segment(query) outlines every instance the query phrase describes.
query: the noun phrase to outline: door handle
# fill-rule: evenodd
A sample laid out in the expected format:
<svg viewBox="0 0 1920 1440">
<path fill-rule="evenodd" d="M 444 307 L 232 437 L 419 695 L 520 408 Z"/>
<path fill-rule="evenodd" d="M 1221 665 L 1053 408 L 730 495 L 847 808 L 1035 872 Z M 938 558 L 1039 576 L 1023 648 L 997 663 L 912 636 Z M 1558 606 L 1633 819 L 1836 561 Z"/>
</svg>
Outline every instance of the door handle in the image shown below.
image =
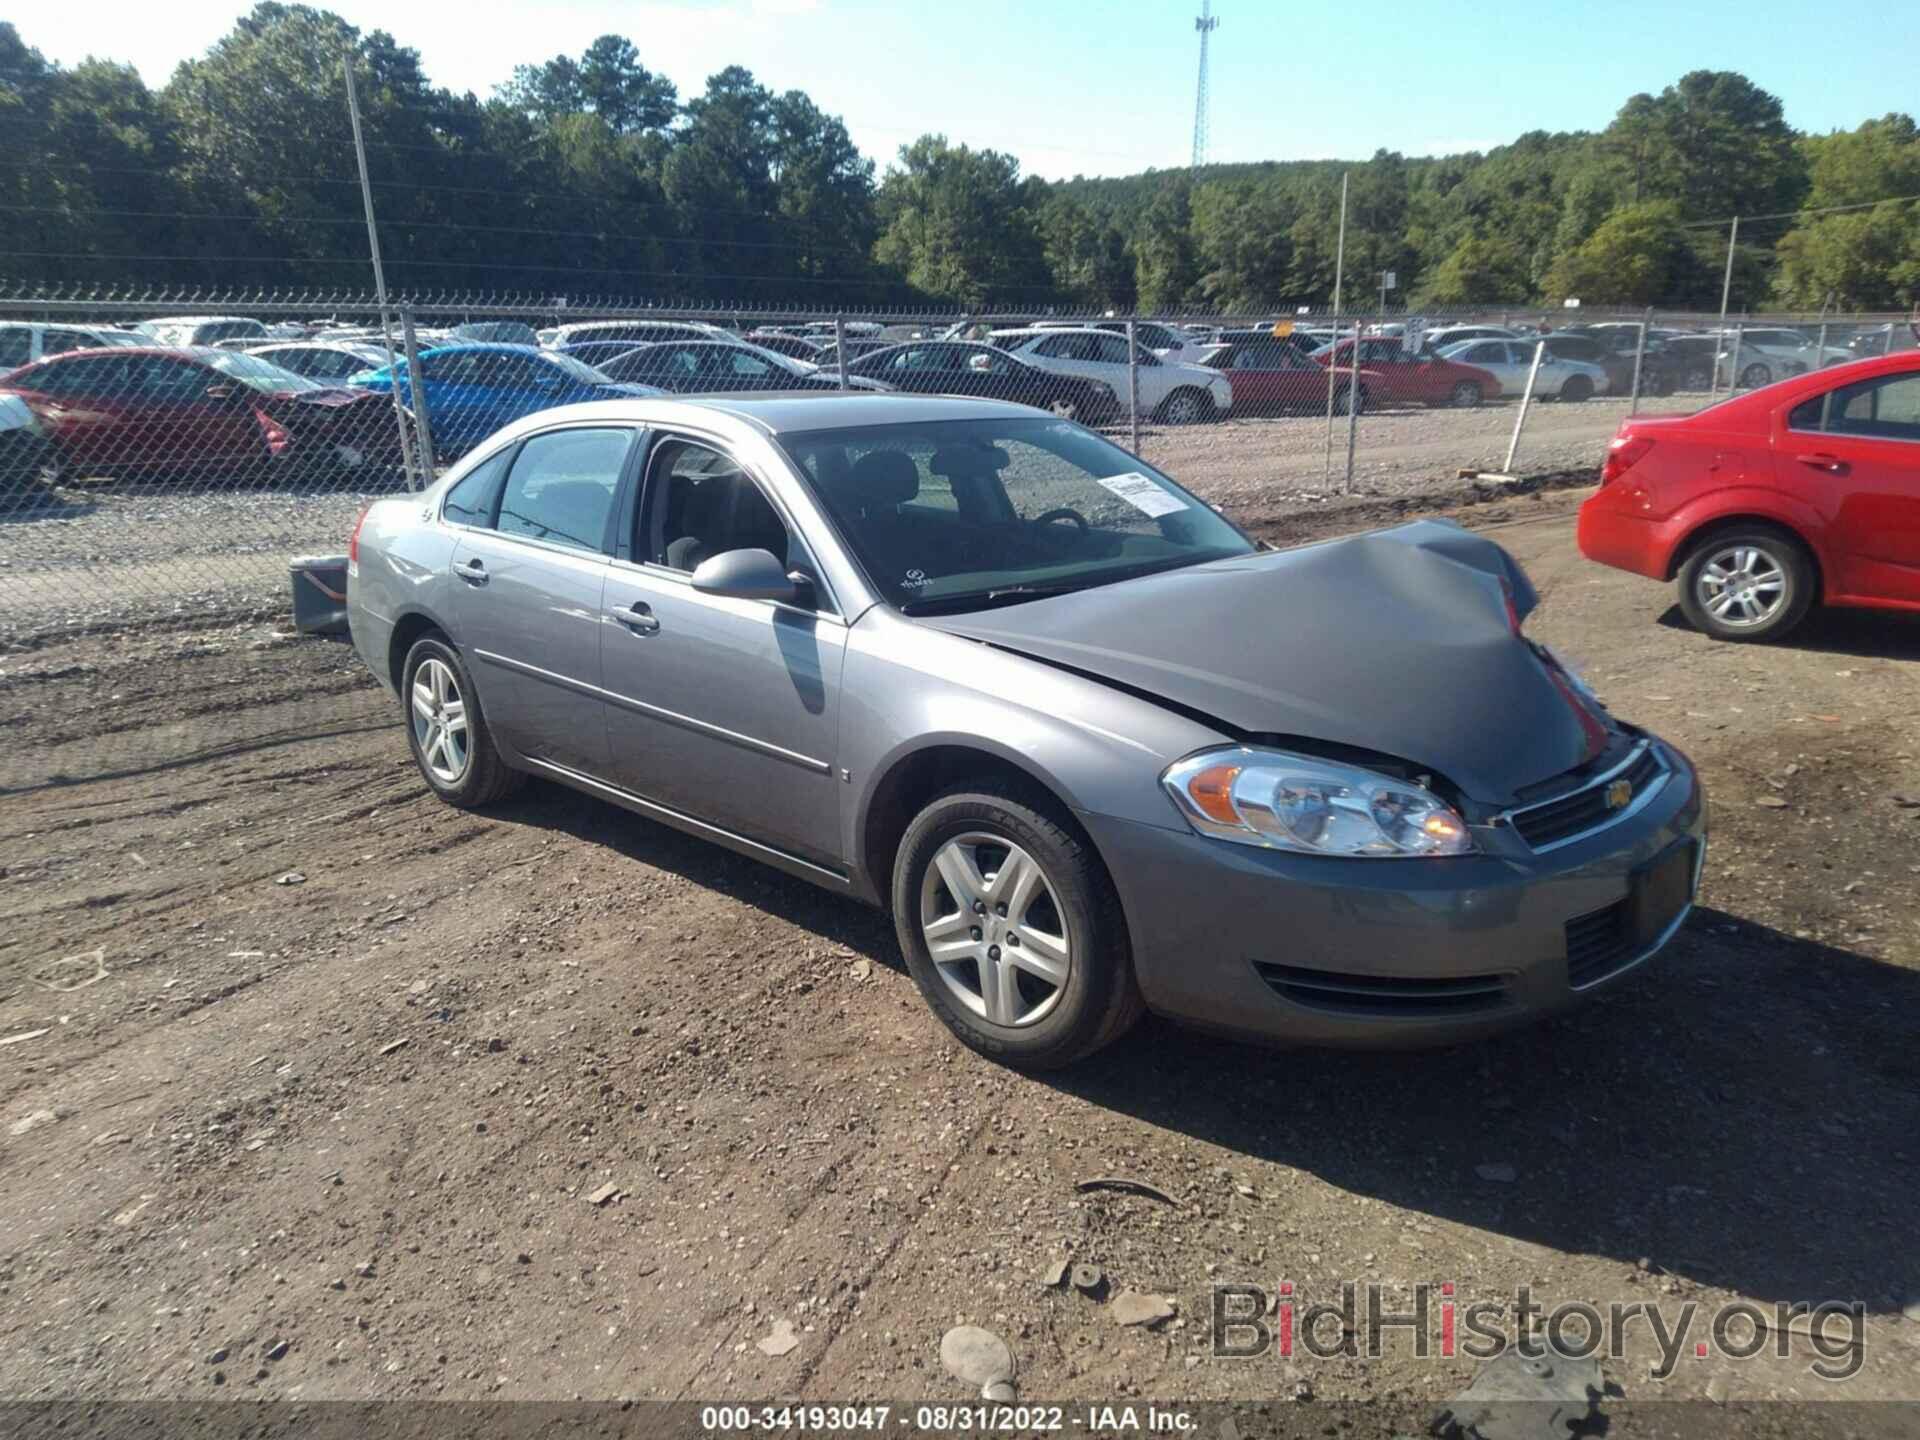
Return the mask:
<svg viewBox="0 0 1920 1440">
<path fill-rule="evenodd" d="M 637 600 L 630 607 L 612 609 L 609 613 L 611 617 L 637 634 L 651 635 L 661 630 L 660 621 L 652 613 L 649 605 Z"/>
<path fill-rule="evenodd" d="M 1831 453 L 1816 452 L 1798 454 L 1794 457 L 1797 462 L 1828 473 L 1843 474 L 1847 471 L 1848 463 Z"/>
<path fill-rule="evenodd" d="M 471 558 L 455 571 L 460 578 L 475 586 L 485 585 L 489 579 L 483 560 L 477 556 Z"/>
</svg>

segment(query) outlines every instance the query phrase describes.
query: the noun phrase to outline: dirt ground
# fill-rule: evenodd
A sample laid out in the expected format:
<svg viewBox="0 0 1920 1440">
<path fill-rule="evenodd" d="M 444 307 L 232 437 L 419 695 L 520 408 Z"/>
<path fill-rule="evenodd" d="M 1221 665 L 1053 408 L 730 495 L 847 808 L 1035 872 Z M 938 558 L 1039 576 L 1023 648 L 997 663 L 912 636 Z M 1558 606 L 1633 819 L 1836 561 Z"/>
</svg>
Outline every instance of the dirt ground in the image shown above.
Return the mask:
<svg viewBox="0 0 1920 1440">
<path fill-rule="evenodd" d="M 1460 1304 L 1531 1288 L 1539 1303 L 1860 1301 L 1869 1313 L 1857 1376 L 1819 1380 L 1803 1335 L 1748 1361 L 1686 1356 L 1660 1381 L 1644 1326 L 1606 1375 L 1628 1397 L 1919 1399 L 1920 1263 L 1920 624 L 1832 614 L 1781 647 L 1717 646 L 1680 625 L 1668 590 L 1579 560 L 1566 492 L 1465 510 L 1519 554 L 1545 598 L 1528 629 L 1572 656 L 1616 711 L 1670 736 L 1702 766 L 1714 813 L 1702 906 L 1663 959 L 1572 1017 L 1479 1047 L 1397 1056 L 1247 1049 L 1152 1021 L 1110 1053 L 1043 1080 L 998 1069 L 953 1044 L 917 998 L 882 916 L 570 792 L 537 785 L 496 815 L 465 816 L 428 798 L 388 703 L 340 644 L 274 639 L 265 625 L 121 633 L 0 660 L 0 1337 L 0 1397 L 973 1398 L 939 1366 L 940 1335 L 962 1319 L 993 1328 L 1014 1348 L 1021 1397 L 1445 1398 L 1475 1364 L 1414 1356 L 1404 1334 L 1379 1359 L 1213 1358 L 1209 1287 L 1229 1280 L 1335 1299 L 1341 1281 L 1453 1284 Z M 1155 1328 L 1118 1325 L 1112 1291 L 1169 1296 L 1179 1313 Z M 1040 1283 L 1059 1258 L 1102 1267 L 1106 1301 Z M 1285 539 L 1392 517 L 1377 504 L 1268 528 Z M 1110 1174 L 1147 1180 L 1166 1198 L 1076 1188 Z M 777 1357 L 755 1345 L 786 1320 L 800 1343 Z"/>
</svg>

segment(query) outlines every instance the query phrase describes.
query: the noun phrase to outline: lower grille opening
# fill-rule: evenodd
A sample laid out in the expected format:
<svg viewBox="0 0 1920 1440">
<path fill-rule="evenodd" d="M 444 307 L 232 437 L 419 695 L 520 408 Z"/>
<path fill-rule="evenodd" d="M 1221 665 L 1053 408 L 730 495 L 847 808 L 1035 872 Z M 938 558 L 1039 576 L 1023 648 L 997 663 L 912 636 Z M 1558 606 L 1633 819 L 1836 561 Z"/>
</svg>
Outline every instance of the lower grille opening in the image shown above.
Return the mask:
<svg viewBox="0 0 1920 1440">
<path fill-rule="evenodd" d="M 1565 930 L 1569 986 L 1576 989 L 1596 983 L 1633 962 L 1638 951 L 1629 929 L 1630 899 L 1621 901 L 1567 922 Z"/>
<path fill-rule="evenodd" d="M 1264 982 L 1280 996 L 1303 1007 L 1349 1014 L 1417 1016 L 1451 1015 L 1499 1008 L 1506 1000 L 1506 977 L 1495 974 L 1456 976 L 1392 976 L 1349 974 L 1256 962 L 1254 967 Z"/>
</svg>

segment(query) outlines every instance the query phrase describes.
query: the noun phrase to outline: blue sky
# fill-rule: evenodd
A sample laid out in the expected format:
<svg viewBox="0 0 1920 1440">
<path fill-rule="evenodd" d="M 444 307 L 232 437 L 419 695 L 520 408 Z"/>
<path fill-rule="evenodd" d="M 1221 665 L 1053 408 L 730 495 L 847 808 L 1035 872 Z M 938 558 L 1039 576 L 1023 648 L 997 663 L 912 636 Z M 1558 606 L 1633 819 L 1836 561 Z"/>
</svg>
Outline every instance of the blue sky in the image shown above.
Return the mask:
<svg viewBox="0 0 1920 1440">
<path fill-rule="evenodd" d="M 743 63 L 773 88 L 800 88 L 846 120 L 858 145 L 883 165 L 902 144 L 927 131 L 1016 153 L 1027 170 L 1052 178 L 1185 165 L 1191 140 L 1199 0 L 567 0 L 509 5 L 488 0 L 339 0 L 328 7 L 363 28 L 384 28 L 417 50 L 435 82 L 487 94 L 519 61 L 578 51 L 609 30 L 632 37 L 647 64 L 691 91 L 725 63 Z M 1448 7 L 1383 0 L 1357 6 L 1265 0 L 1216 0 L 1210 158 L 1220 161 L 1367 156 L 1381 146 L 1419 155 L 1493 146 L 1531 129 L 1599 129 L 1630 93 L 1660 88 L 1691 68 L 1735 68 L 1782 97 L 1790 124 L 1826 131 L 1916 104 L 1912 59 L 1920 54 L 1920 5 L 1907 0 L 1822 5 L 1800 0 L 1530 0 L 1520 5 Z M 91 0 L 18 15 L 24 40 L 62 63 L 96 52 L 133 63 L 157 85 L 180 59 L 199 53 L 228 30 L 243 0 Z"/>
</svg>

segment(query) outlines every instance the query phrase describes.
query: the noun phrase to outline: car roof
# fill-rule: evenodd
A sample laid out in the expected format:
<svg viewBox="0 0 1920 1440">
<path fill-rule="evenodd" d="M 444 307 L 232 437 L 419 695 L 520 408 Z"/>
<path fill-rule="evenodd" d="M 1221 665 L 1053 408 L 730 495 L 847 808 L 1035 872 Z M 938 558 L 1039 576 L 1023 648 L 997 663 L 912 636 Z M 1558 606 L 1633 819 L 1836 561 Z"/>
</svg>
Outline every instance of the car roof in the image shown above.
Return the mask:
<svg viewBox="0 0 1920 1440">
<path fill-rule="evenodd" d="M 489 353 L 550 358 L 552 353 L 540 347 L 508 342 L 491 342 L 463 341 L 458 343 L 435 346 L 419 352 L 421 356 L 463 353 Z"/>
<path fill-rule="evenodd" d="M 564 421 L 595 420 L 647 425 L 698 424 L 727 418 L 769 437 L 851 427 L 1012 418 L 1047 421 L 1054 417 L 1027 405 L 963 397 L 931 396 L 893 392 L 849 392 L 824 390 L 777 394 L 650 397 L 592 402 L 549 409 L 523 419 L 510 428 L 520 434 Z"/>
</svg>

